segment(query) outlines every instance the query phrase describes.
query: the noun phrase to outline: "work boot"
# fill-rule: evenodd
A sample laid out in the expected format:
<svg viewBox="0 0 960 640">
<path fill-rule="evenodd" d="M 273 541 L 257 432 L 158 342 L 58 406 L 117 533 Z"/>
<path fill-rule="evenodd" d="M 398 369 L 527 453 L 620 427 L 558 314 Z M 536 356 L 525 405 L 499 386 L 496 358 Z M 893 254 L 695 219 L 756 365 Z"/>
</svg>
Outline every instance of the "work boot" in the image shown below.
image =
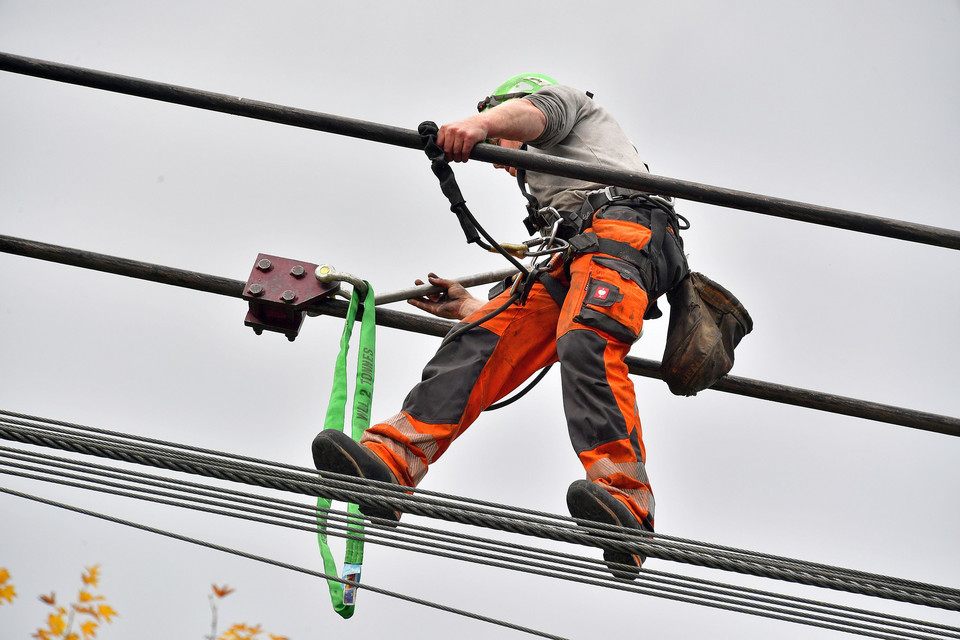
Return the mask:
<svg viewBox="0 0 960 640">
<path fill-rule="evenodd" d="M 368 448 L 362 445 L 343 432 L 328 429 L 320 432 L 315 438 L 312 445 L 312 451 L 315 465 L 318 470 L 378 481 L 399 484 L 389 466 Z M 381 506 L 365 505 L 361 501 L 358 505 L 363 514 L 371 518 L 379 518 L 394 522 L 399 521 L 401 513 Z"/>
<path fill-rule="evenodd" d="M 635 516 L 629 508 L 599 484 L 585 480 L 577 480 L 570 485 L 567 494 L 567 504 L 570 512 L 580 525 L 588 527 L 595 523 L 599 523 L 617 526 L 643 532 L 648 530 Z M 615 577 L 634 581 L 638 574 L 646 555 L 604 548 L 603 559 Z M 609 537 L 616 538 L 620 535 L 611 531 Z"/>
</svg>

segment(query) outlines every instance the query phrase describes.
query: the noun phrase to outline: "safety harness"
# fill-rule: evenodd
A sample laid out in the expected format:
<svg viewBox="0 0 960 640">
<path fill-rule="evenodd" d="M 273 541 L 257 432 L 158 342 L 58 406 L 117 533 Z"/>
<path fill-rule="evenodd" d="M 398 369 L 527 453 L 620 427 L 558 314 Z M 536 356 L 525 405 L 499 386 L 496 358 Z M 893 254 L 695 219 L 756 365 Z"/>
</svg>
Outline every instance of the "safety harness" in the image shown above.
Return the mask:
<svg viewBox="0 0 960 640">
<path fill-rule="evenodd" d="M 733 349 L 744 335 L 752 330 L 752 321 L 740 302 L 728 291 L 702 275 L 689 271 L 680 232 L 690 227 L 689 221 L 675 211 L 672 198 L 611 186 L 588 193 L 578 211 L 562 212 L 552 207 L 542 207 L 536 197 L 527 191 L 525 170 L 517 168 L 517 182 L 526 202 L 527 215 L 523 222 L 530 235 L 540 234 L 541 239 L 523 244 L 544 243 L 548 248 L 539 255 L 561 253 L 572 256 L 597 253 L 593 259 L 618 271 L 624 277 L 638 282 L 649 295 L 644 319 L 660 318 L 663 314 L 656 304 L 662 293 L 679 304 L 672 304 L 664 362 L 663 375 L 673 393 L 689 396 L 710 386 L 729 371 L 733 363 Z M 436 141 L 437 124 L 424 121 L 418 129 L 431 165 L 469 242 L 502 254 L 522 273 L 521 278 L 508 278 L 490 291 L 491 300 L 510 288 L 512 293 L 503 305 L 476 321 L 459 325 L 446 336 L 443 344 L 497 315 L 514 303 L 522 305 L 534 282 L 539 280 L 559 306 L 563 305 L 568 288 L 548 273 L 551 260 L 525 268 L 485 232 L 467 208 L 452 171 Z M 594 218 L 602 214 L 603 219 L 621 219 L 639 223 L 651 230 L 651 238 L 639 251 L 627 242 L 601 237 L 590 231 Z M 527 386 L 508 400 L 488 408 L 495 409 L 514 401 L 529 391 L 546 373 L 548 367 Z M 607 211 L 616 206 L 627 207 L 629 212 Z M 481 234 L 490 244 L 484 244 L 479 238 Z M 679 303 L 680 296 L 689 304 Z"/>
</svg>

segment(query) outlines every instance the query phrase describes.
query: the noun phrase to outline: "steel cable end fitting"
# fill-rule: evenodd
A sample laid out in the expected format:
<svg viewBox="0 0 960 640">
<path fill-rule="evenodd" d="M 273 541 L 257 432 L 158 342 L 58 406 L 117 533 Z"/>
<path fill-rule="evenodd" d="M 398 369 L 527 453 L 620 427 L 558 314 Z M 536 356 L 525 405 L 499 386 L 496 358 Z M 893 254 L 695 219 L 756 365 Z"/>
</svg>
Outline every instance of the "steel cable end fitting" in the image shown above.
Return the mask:
<svg viewBox="0 0 960 640">
<path fill-rule="evenodd" d="M 359 291 L 362 297 L 366 297 L 368 288 L 365 282 L 361 279 L 354 275 L 349 273 L 339 272 L 331 265 L 327 264 L 321 264 L 316 268 L 315 275 L 317 280 L 324 283 L 339 282 L 346 282 L 352 285 L 355 290 Z"/>
</svg>

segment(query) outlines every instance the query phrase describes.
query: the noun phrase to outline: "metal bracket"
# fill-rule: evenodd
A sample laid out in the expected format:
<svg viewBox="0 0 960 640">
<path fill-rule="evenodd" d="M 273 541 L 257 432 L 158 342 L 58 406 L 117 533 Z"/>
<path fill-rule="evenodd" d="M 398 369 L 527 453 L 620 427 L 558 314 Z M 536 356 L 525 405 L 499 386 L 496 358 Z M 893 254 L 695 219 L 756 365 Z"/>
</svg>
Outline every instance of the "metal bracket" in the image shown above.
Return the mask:
<svg viewBox="0 0 960 640">
<path fill-rule="evenodd" d="M 324 283 L 319 281 L 314 275 L 318 265 L 259 253 L 245 287 L 243 297 L 250 305 L 243 324 L 253 328 L 258 336 L 265 330 L 284 333 L 290 342 L 296 339 L 306 313 L 305 307 L 323 298 L 330 296 L 339 290 L 339 282 Z"/>
</svg>

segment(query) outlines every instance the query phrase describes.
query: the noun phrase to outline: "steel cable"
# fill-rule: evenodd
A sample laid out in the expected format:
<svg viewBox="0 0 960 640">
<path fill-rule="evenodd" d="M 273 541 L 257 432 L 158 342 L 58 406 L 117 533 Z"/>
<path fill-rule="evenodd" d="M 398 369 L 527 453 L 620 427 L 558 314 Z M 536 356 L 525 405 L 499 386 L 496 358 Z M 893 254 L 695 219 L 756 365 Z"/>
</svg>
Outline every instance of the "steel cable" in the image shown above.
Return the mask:
<svg viewBox="0 0 960 640">
<path fill-rule="evenodd" d="M 539 550 L 534 554 L 513 552 L 516 547 L 496 544 L 468 545 L 478 550 L 475 556 L 463 553 L 463 537 L 432 529 L 443 536 L 422 534 L 429 529 L 413 527 L 420 530 L 418 539 L 395 534 L 388 529 L 377 531 L 369 541 L 393 547 L 574 581 L 735 611 L 877 637 L 928 638 L 932 636 L 910 632 L 939 633 L 937 637 L 958 638 L 960 629 L 764 592 L 733 588 L 721 584 L 722 589 L 702 586 L 710 583 L 694 580 L 685 585 L 668 574 L 642 575 L 642 579 L 661 584 L 653 591 L 610 578 L 597 580 L 596 560 Z M 278 507 L 275 499 L 192 483 L 178 482 L 125 470 L 114 471 L 100 465 L 81 464 L 67 459 L 43 457 L 39 454 L 21 453 L 2 446 L 7 459 L 36 461 L 41 467 L 7 462 L 8 467 L 31 470 L 53 477 L 6 470 L 5 473 L 155 502 L 313 532 L 315 531 L 315 508 L 285 501 Z M 101 487 L 62 480 L 65 478 L 87 480 L 84 475 L 46 471 L 43 466 L 70 469 L 84 474 L 118 478 L 134 479 L 144 485 L 172 488 L 183 493 L 156 492 L 138 487 L 100 480 Z M 345 524 L 331 524 L 329 534 L 352 538 L 347 512 L 330 511 L 330 521 Z M 259 509 L 232 506 L 226 496 L 245 505 L 260 505 Z M 426 544 L 433 550 L 424 550 L 424 539 L 441 540 L 449 544 Z M 561 559 L 560 566 L 542 563 L 551 556 Z M 195 505 L 154 497 L 164 496 L 182 500 L 192 500 Z M 214 500 L 199 499 L 185 494 L 196 494 L 218 498 Z M 588 571 L 564 569 L 563 565 L 585 567 Z M 300 512 L 304 517 L 300 519 L 289 514 Z M 246 515 L 253 512 L 271 519 Z M 885 635 L 883 631 L 891 631 L 900 635 Z M 687 588 L 677 589 L 670 586 L 678 584 Z M 209 507 L 219 505 L 230 511 Z M 490 550 L 500 554 L 491 557 Z"/>
<path fill-rule="evenodd" d="M 534 154 L 487 144 L 479 144 L 471 152 L 472 159 L 604 184 L 620 186 L 644 192 L 696 201 L 768 215 L 954 249 L 960 249 L 960 231 L 869 215 L 644 173 L 623 171 L 541 154 Z M 342 135 L 419 150 L 424 149 L 420 134 L 412 130 L 148 80 L 0 52 L 0 70 L 118 93 L 298 127 Z"/>
<path fill-rule="evenodd" d="M 337 576 L 331 575 L 249 553 L 156 528 L 59 502 L 9 489 L 0 486 L 0 492 L 97 518 L 212 549 L 320 578 L 360 587 L 358 583 L 341 579 Z M 550 634 L 512 623 L 426 600 L 405 595 L 364 583 L 362 588 L 372 592 L 424 606 L 504 627 L 529 634 L 556 640 L 568 640 L 561 636 Z"/>
<path fill-rule="evenodd" d="M 253 468 L 253 477 L 245 476 L 251 469 L 240 469 L 238 463 L 231 461 L 211 461 L 201 470 L 184 462 L 185 453 L 178 453 L 176 462 L 164 462 L 164 453 L 147 452 L 142 457 L 148 464 L 258 485 L 315 495 L 320 485 L 336 499 L 354 500 L 358 497 L 422 515 L 520 533 L 593 546 L 606 546 L 631 551 L 639 550 L 653 556 L 705 566 L 782 579 L 956 610 L 960 601 L 957 590 L 807 563 L 784 562 L 775 558 L 738 550 L 727 552 L 703 543 L 679 544 L 664 536 L 656 536 L 656 542 L 640 539 L 605 540 L 601 545 L 589 535 L 604 533 L 570 526 L 571 519 L 551 516 L 545 521 L 540 517 L 503 517 L 504 510 L 454 508 L 449 506 L 450 497 L 445 497 L 442 503 L 419 496 L 390 497 L 374 488 L 359 486 L 354 482 L 327 479 L 317 481 L 313 470 L 303 470 L 300 475 L 276 470 L 264 475 L 262 467 Z M 97 454 L 116 459 L 137 459 L 136 450 L 120 447 L 104 450 L 103 445 L 66 437 L 63 433 L 38 439 L 36 432 L 27 437 L 21 429 L 18 440 L 44 444 L 81 452 L 95 450 Z M 815 567 L 824 567 L 820 575 L 812 575 Z M 386 485 L 396 495 L 397 487 Z"/>
<path fill-rule="evenodd" d="M 7 411 L 0 409 L 0 416 L 10 416 L 21 420 L 10 420 L 11 424 L 30 426 L 54 425 L 105 436 L 105 441 L 117 443 L 124 442 L 153 444 L 166 448 L 259 465 L 267 464 L 273 469 L 285 470 L 294 473 L 285 477 L 303 479 L 306 472 L 309 480 L 313 480 L 316 474 L 315 470 L 277 462 L 267 462 L 261 459 L 195 447 L 188 447 L 181 444 L 62 421 L 36 417 Z M 921 590 L 929 586 L 919 582 L 834 567 L 827 565 L 755 552 L 732 547 L 716 545 L 663 534 L 652 534 L 657 539 L 680 543 L 712 552 L 724 552 L 802 567 L 812 571 L 819 571 L 868 580 L 880 580 L 894 586 Z M 425 490 L 417 488 L 416 493 L 421 496 L 495 509 L 502 513 L 502 504 Z M 510 514 L 554 521 L 573 522 L 573 518 L 517 507 L 510 507 Z M 369 481 L 365 484 L 357 485 L 353 478 L 345 477 L 350 487 L 354 487 L 361 491 L 370 492 L 371 488 L 402 492 L 397 486 Z M 937 588 L 937 593 L 944 592 L 960 598 L 960 589 Z M 328 474 L 331 478 L 337 474 Z M 377 496 L 375 489 L 372 495 Z M 385 503 L 388 507 L 393 503 Z"/>
<path fill-rule="evenodd" d="M 960 436 L 960 418 L 920 411 L 737 376 L 728 374 L 712 386 L 713 390 L 913 428 L 953 436 Z M 7 236 L 0 234 L 0 251 L 110 273 L 242 299 L 245 282 L 216 276 Z M 377 325 L 439 337 L 445 336 L 456 323 L 437 318 L 385 309 L 377 311 Z M 628 355 L 625 360 L 631 374 L 657 379 L 661 379 L 660 362 Z M 347 302 L 325 299 L 306 307 L 307 314 L 320 314 L 343 318 L 346 314 Z"/>
<path fill-rule="evenodd" d="M 334 473 L 318 482 L 315 470 L 301 469 L 299 473 L 287 470 L 264 468 L 265 460 L 254 465 L 195 455 L 187 450 L 159 451 L 74 436 L 52 428 L 46 433 L 41 429 L 11 429 L 13 425 L 0 425 L 0 437 L 154 466 L 310 495 L 320 492 L 343 501 L 361 501 L 430 517 L 580 544 L 608 547 L 701 566 L 731 570 L 738 572 L 950 609 L 960 608 L 957 591 L 941 587 L 825 566 L 818 574 L 813 572 L 811 563 L 775 559 L 741 550 L 721 551 L 704 543 L 682 544 L 655 534 L 656 543 L 636 536 L 625 530 L 616 531 L 617 539 L 606 538 L 602 545 L 592 536 L 605 534 L 598 528 L 572 527 L 573 519 L 546 514 L 548 518 L 512 515 L 510 510 L 451 506 L 455 501 L 448 495 L 439 500 L 405 493 L 395 485 L 372 486 L 383 483 L 357 483 L 353 478 L 333 479 Z"/>
</svg>

